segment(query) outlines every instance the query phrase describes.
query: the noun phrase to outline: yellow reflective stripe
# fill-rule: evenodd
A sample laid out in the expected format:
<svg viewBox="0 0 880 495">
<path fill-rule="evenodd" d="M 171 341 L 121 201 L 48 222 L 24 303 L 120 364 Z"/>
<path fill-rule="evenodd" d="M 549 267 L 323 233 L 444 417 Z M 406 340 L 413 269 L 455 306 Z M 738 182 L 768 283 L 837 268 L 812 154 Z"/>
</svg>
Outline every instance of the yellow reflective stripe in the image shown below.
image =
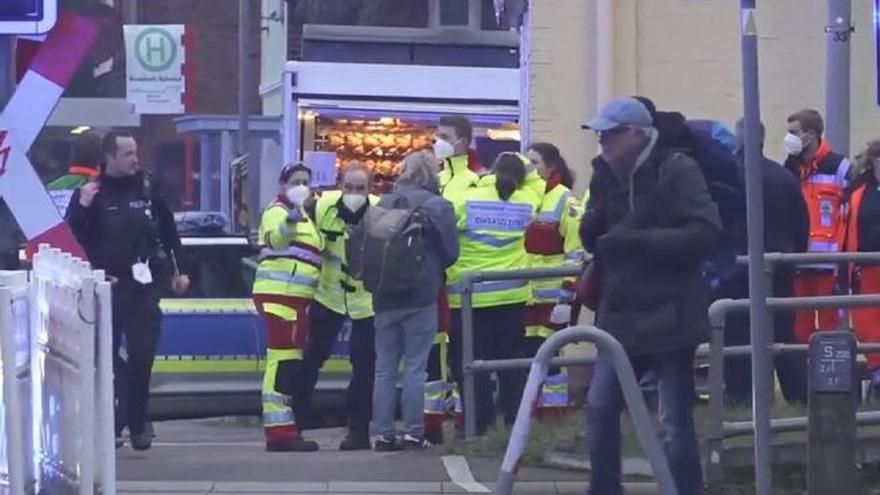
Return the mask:
<svg viewBox="0 0 880 495">
<path fill-rule="evenodd" d="M 555 331 L 551 328 L 543 325 L 531 325 L 526 327 L 526 331 L 525 333 L 526 337 L 538 337 L 546 339 L 551 336 Z"/>
<path fill-rule="evenodd" d="M 448 344 L 449 340 L 449 338 L 448 333 L 442 332 L 438 332 L 435 336 L 434 344 Z M 444 362 L 446 361 L 442 361 L 440 362 Z"/>
<path fill-rule="evenodd" d="M 267 361 L 279 361 L 301 359 L 303 358 L 303 353 L 301 349 L 267 349 Z"/>
<path fill-rule="evenodd" d="M 163 313 L 242 313 L 251 314 L 256 312 L 252 299 L 164 299 L 160 300 L 160 308 Z"/>
<path fill-rule="evenodd" d="M 198 359 L 170 359 L 157 357 L 153 365 L 152 369 L 154 373 L 239 373 L 256 372 L 261 371 L 260 361 L 255 359 L 210 359 L 206 358 Z"/>
<path fill-rule="evenodd" d="M 268 302 L 263 304 L 263 311 L 278 317 L 286 321 L 292 322 L 297 320 L 297 311 L 294 309 L 277 303 Z"/>
</svg>

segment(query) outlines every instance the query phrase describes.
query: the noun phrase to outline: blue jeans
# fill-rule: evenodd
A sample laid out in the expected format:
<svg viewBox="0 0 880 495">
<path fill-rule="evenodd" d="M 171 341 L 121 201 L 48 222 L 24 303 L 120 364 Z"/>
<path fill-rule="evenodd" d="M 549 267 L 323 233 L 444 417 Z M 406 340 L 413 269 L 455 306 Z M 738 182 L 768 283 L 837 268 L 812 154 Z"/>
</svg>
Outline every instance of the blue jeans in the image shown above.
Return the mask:
<svg viewBox="0 0 880 495">
<path fill-rule="evenodd" d="M 396 390 L 399 366 L 402 358 L 404 365 L 402 404 L 402 412 L 406 433 L 420 439 L 424 437 L 424 388 L 427 375 L 426 370 L 428 357 L 437 332 L 437 306 L 434 304 L 426 307 L 384 311 L 377 312 L 375 316 L 376 337 L 375 335 L 376 365 L 373 401 L 373 417 L 376 434 L 390 439 L 396 434 L 394 425 L 396 400 Z"/>
<path fill-rule="evenodd" d="M 693 369 L 694 349 L 690 348 L 660 354 L 632 357 L 631 362 L 638 378 L 649 370 L 655 371 L 659 384 L 659 419 L 662 431 L 661 441 L 680 495 L 699 495 L 703 493 L 701 462 L 693 417 L 693 409 L 696 399 Z M 621 495 L 621 435 L 620 416 L 624 402 L 611 357 L 601 352 L 593 368 L 592 381 L 588 396 L 588 413 L 589 445 L 591 464 L 591 495 Z"/>
</svg>

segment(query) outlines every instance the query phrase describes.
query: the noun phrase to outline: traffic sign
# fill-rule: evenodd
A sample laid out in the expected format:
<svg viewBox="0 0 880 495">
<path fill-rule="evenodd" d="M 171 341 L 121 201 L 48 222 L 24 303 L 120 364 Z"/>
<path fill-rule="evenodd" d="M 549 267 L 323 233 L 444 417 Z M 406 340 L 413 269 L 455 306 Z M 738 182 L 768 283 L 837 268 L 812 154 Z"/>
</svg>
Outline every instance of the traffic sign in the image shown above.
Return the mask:
<svg viewBox="0 0 880 495">
<path fill-rule="evenodd" d="M 0 5 L 0 34 L 40 34 L 48 32 L 56 24 L 58 16 L 58 0 L 1 0 Z"/>
<path fill-rule="evenodd" d="M 42 44 L 36 57 L 0 117 L 0 172 L 0 196 L 8 206 L 31 247 L 46 243 L 80 257 L 86 257 L 66 224 L 25 154 L 36 139 L 98 35 L 98 26 L 88 19 L 67 12 Z"/>
</svg>

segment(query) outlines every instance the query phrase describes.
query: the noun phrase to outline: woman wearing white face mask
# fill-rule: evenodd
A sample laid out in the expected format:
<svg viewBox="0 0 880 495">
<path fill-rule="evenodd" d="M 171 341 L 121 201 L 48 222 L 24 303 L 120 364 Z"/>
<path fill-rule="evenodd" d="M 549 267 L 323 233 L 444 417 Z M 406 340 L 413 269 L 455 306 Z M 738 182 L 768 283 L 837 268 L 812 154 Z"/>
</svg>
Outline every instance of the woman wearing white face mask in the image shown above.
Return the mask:
<svg viewBox="0 0 880 495">
<path fill-rule="evenodd" d="M 372 294 L 366 291 L 362 282 L 353 278 L 348 272 L 345 247 L 351 226 L 360 224 L 369 206 L 377 202 L 378 198 L 370 194 L 373 176 L 368 168 L 356 161 L 348 164 L 342 177 L 340 190 L 323 192 L 315 207 L 315 223 L 326 244 L 322 254 L 324 260 L 315 294 L 315 300 L 310 309 L 310 336 L 304 359 L 302 415 L 307 415 L 311 397 L 317 383 L 320 370 L 329 358 L 346 318 L 350 319 L 352 327 L 349 343 L 349 358 L 352 368 L 347 397 L 348 434 L 339 446 L 342 451 L 370 449 L 369 424 L 371 418 L 375 357 L 375 334 L 373 316 Z"/>
<path fill-rule="evenodd" d="M 309 332 L 308 308 L 312 301 L 322 265 L 322 251 L 325 243 L 310 218 L 305 214 L 304 204 L 311 195 L 309 187 L 312 171 L 302 164 L 286 165 L 279 176 L 280 193 L 264 210 L 259 230 L 260 260 L 256 273 L 253 294 L 255 307 L 264 320 L 267 334 L 267 359 L 262 388 L 263 418 L 267 451 L 316 451 L 319 445 L 301 438 L 294 409 L 302 399 L 303 348 Z"/>
</svg>

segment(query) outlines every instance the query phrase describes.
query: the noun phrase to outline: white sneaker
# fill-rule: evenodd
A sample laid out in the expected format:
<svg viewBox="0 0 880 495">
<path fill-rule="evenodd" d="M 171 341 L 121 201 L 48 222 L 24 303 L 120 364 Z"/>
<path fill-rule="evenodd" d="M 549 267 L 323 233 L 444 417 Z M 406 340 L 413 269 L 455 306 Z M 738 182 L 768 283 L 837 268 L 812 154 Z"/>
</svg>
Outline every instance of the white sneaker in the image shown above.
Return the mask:
<svg viewBox="0 0 880 495">
<path fill-rule="evenodd" d="M 418 438 L 413 436 L 407 433 L 403 438 L 403 444 L 405 449 L 420 450 L 428 449 L 434 446 L 431 442 L 423 438 Z"/>
</svg>

